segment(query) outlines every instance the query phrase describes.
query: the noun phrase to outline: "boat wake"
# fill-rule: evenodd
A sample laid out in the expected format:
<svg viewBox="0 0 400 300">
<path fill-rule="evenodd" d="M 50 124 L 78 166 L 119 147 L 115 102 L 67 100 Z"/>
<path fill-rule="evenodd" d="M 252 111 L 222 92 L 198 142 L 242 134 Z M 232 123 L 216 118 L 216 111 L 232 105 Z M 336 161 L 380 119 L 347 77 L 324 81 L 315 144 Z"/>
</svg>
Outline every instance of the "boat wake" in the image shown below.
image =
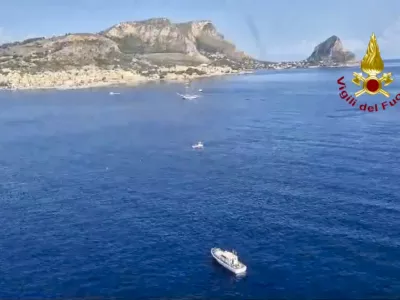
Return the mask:
<svg viewBox="0 0 400 300">
<path fill-rule="evenodd" d="M 192 148 L 195 149 L 203 149 L 204 147 L 204 145 L 201 141 L 196 144 L 192 145 Z"/>
<path fill-rule="evenodd" d="M 183 94 L 177 93 L 177 95 L 178 95 L 183 99 L 188 100 L 192 100 L 196 99 L 200 97 L 199 95 L 191 94 Z"/>
</svg>

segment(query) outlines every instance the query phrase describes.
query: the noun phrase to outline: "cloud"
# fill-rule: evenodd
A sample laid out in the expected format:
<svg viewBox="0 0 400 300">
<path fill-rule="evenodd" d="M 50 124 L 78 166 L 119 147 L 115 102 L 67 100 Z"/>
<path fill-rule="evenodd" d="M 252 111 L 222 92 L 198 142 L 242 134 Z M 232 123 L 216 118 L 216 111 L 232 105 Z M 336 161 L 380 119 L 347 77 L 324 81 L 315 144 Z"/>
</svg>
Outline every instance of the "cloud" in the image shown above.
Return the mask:
<svg viewBox="0 0 400 300">
<path fill-rule="evenodd" d="M 11 41 L 11 37 L 7 35 L 4 29 L 5 28 L 0 27 L 0 44 L 1 44 Z"/>
<path fill-rule="evenodd" d="M 382 34 L 377 36 L 378 43 L 380 47 L 381 53 L 382 51 L 385 56 L 394 57 L 400 57 L 400 17 L 398 17 L 395 22 L 394 22 L 383 31 Z"/>
<path fill-rule="evenodd" d="M 24 36 L 22 40 L 31 39 L 31 38 L 35 38 L 39 37 L 39 35 L 33 34 L 29 34 L 25 36 Z"/>
<path fill-rule="evenodd" d="M 303 59 L 309 56 L 317 45 L 326 39 L 328 37 L 324 37 L 319 40 L 302 40 L 293 44 L 286 45 L 275 47 L 268 47 L 266 56 L 268 57 L 281 58 L 287 60 L 292 60 Z M 382 55 L 385 59 L 392 58 L 400 58 L 400 15 L 396 20 L 381 32 L 375 32 Z M 344 48 L 353 52 L 360 58 L 365 54 L 369 40 L 369 35 L 367 40 L 363 40 L 359 39 L 343 38 L 342 41 Z"/>
<path fill-rule="evenodd" d="M 322 38 L 319 40 L 311 40 L 313 41 L 306 40 L 302 40 L 298 43 L 291 45 L 283 47 L 273 47 L 269 49 L 268 54 L 276 56 L 278 55 L 287 56 L 287 57 L 291 56 L 295 58 L 300 58 L 305 59 L 313 52 L 315 47 L 327 38 Z M 357 53 L 361 51 L 365 51 L 367 43 L 363 41 L 355 39 L 344 39 L 342 41 L 343 47 L 347 50 Z"/>
<path fill-rule="evenodd" d="M 361 40 L 355 39 L 343 39 L 342 41 L 343 47 L 347 50 L 357 53 L 361 51 L 365 51 L 365 50 L 367 46 L 367 42 Z"/>
<path fill-rule="evenodd" d="M 18 36 L 12 35 L 4 29 L 5 28 L 0 27 L 0 45 L 6 43 L 17 41 L 21 41 L 26 39 L 38 37 L 38 35 L 32 34 L 30 34 L 22 36 Z"/>
<path fill-rule="evenodd" d="M 400 16 L 397 20 L 384 30 L 381 36 L 381 37 L 385 43 L 391 42 L 393 38 L 400 37 Z"/>
<path fill-rule="evenodd" d="M 285 60 L 296 60 L 305 59 L 310 56 L 316 46 L 325 40 L 326 40 L 327 36 L 318 40 L 317 39 L 313 40 L 302 40 L 294 44 L 275 47 L 269 47 L 267 52 L 267 56 L 272 56 L 277 58 L 281 58 Z M 360 49 L 365 49 L 365 48 L 362 42 L 357 40 L 344 40 L 342 42 L 345 48 L 346 49 L 352 51 Z"/>
<path fill-rule="evenodd" d="M 317 45 L 321 42 L 302 40 L 300 42 L 292 45 L 276 46 L 271 46 L 267 48 L 266 55 L 268 57 L 281 57 L 286 60 L 290 58 L 294 60 L 299 59 L 304 59 L 308 57 L 312 52 L 316 45 Z"/>
<path fill-rule="evenodd" d="M 400 58 L 400 16 L 396 20 L 381 32 L 375 32 L 380 50 L 383 57 L 387 59 L 390 58 Z M 365 54 L 369 40 L 369 36 L 367 40 L 343 40 L 343 45 L 348 49 L 356 53 L 361 57 Z"/>
<path fill-rule="evenodd" d="M 326 37 L 319 40 L 302 40 L 296 44 L 274 47 L 269 47 L 266 56 L 269 57 L 273 57 L 277 59 L 292 60 L 305 59 L 312 53 L 315 47 L 326 39 Z M 400 57 L 400 18 L 394 24 L 383 31 L 382 35 L 377 35 L 378 43 L 383 56 L 386 58 Z M 341 39 L 344 48 L 356 54 L 356 56 L 361 58 L 365 53 L 369 40 L 351 39 Z"/>
</svg>

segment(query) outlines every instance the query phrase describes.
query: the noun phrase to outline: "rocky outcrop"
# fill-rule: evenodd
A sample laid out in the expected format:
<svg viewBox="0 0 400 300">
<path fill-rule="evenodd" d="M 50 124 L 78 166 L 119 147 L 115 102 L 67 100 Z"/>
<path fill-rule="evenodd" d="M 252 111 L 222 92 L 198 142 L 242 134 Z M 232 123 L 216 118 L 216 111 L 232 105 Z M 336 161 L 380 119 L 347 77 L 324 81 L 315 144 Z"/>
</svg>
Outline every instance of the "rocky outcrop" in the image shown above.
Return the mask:
<svg viewBox="0 0 400 300">
<path fill-rule="evenodd" d="M 165 18 L 157 18 L 134 22 L 123 22 L 98 33 L 85 33 L 69 34 L 47 38 L 42 37 L 30 39 L 23 41 L 0 45 L 0 87 L 23 88 L 62 86 L 70 86 L 101 85 L 109 83 L 130 83 L 134 81 L 141 81 L 146 78 L 151 80 L 155 79 L 190 78 L 201 76 L 237 73 L 243 70 L 266 67 L 266 63 L 256 60 L 237 50 L 235 45 L 225 39 L 210 21 L 195 21 L 183 23 L 173 23 Z"/>
<path fill-rule="evenodd" d="M 298 62 L 275 63 L 256 60 L 235 48 L 234 44 L 226 40 L 211 22 L 206 20 L 181 23 L 174 23 L 164 17 L 141 21 L 120 23 L 98 33 L 79 33 L 47 38 L 41 37 L 0 45 L 0 88 L 42 88 L 61 87 L 68 88 L 139 82 L 147 80 L 184 80 L 204 76 L 231 74 L 257 69 L 306 68 L 312 66 L 335 66 L 342 65 L 354 59 L 354 54 L 343 49 L 340 38 L 333 36 L 317 46 L 312 54 L 307 60 Z"/>
<path fill-rule="evenodd" d="M 220 53 L 225 55 L 230 58 L 237 59 L 250 58 L 242 52 L 237 51 L 235 45 L 229 41 L 225 40 L 224 36 L 218 32 L 214 25 L 209 21 L 201 21 L 199 22 L 195 22 L 181 23 L 177 26 L 196 44 L 196 48 L 203 54 L 206 56 L 213 53 Z"/>
<path fill-rule="evenodd" d="M 108 70 L 93 66 L 88 66 L 81 68 L 70 68 L 69 70 L 51 71 L 45 71 L 40 73 L 30 74 L 8 69 L 1 69 L 0 80 L 0 89 L 47 89 L 51 88 L 68 89 L 94 87 L 125 84 L 130 85 L 153 80 L 158 80 L 162 79 L 169 80 L 190 80 L 194 78 L 200 77 L 238 73 L 239 72 L 229 67 L 212 67 L 204 65 L 198 67 L 176 66 L 171 68 L 163 67 L 146 71 L 139 75 L 135 70 L 129 71 L 116 68 Z"/>
<path fill-rule="evenodd" d="M 108 38 L 116 43 L 120 51 L 124 54 L 130 55 L 134 54 L 138 55 L 142 55 L 151 60 L 153 54 L 157 54 L 156 57 L 162 56 L 166 59 L 165 64 L 177 62 L 175 60 L 191 61 L 195 64 L 207 63 L 209 60 L 198 52 L 195 40 L 185 32 L 181 30 L 178 25 L 173 23 L 167 19 L 150 19 L 150 20 L 135 22 L 125 22 L 114 26 L 100 33 L 103 36 Z M 168 55 L 172 53 L 179 54 L 172 57 Z M 160 63 L 159 57 L 155 62 Z"/>
<path fill-rule="evenodd" d="M 62 36 L 47 38 L 36 38 L 23 41 L 0 45 L 0 68 L 30 74 L 42 73 L 46 71 L 57 72 L 92 66 L 103 70 L 118 69 L 135 72 L 139 74 L 151 72 L 160 67 L 173 67 L 177 65 L 194 66 L 205 64 L 210 66 L 227 67 L 238 70 L 264 65 L 236 49 L 235 45 L 225 39 L 210 21 L 196 21 L 184 23 L 173 23 L 169 20 L 164 18 L 156 18 L 147 20 L 134 22 L 123 22 L 98 33 L 67 34 Z"/>
<path fill-rule="evenodd" d="M 135 22 L 125 22 L 114 26 L 100 33 L 102 35 L 114 41 L 118 44 L 120 51 L 125 54 L 131 54 L 142 55 L 142 57 L 158 64 L 174 64 L 178 62 L 182 62 L 195 64 L 208 63 L 213 60 L 212 54 L 220 53 L 228 57 L 236 59 L 240 59 L 246 57 L 243 53 L 236 50 L 235 46 L 231 43 L 225 40 L 223 35 L 218 33 L 214 25 L 209 21 L 196 21 L 176 24 L 165 18 L 158 18 Z"/>
<path fill-rule="evenodd" d="M 341 41 L 338 37 L 334 35 L 329 38 L 315 47 L 313 52 L 307 59 L 308 62 L 313 63 L 334 63 L 343 64 L 355 61 L 355 54 L 345 49 L 344 49 L 343 45 Z"/>
</svg>

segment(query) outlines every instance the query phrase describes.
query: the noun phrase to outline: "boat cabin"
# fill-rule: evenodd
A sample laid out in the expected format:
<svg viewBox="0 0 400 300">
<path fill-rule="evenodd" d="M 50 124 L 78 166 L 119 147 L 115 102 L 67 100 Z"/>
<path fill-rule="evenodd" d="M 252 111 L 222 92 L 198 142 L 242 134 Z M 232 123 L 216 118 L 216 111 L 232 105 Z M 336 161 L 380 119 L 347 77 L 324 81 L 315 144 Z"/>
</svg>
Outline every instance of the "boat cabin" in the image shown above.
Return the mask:
<svg viewBox="0 0 400 300">
<path fill-rule="evenodd" d="M 224 252 L 221 253 L 221 257 L 225 260 L 233 264 L 237 264 L 238 262 L 238 258 L 236 254 L 234 253 L 224 251 Z"/>
</svg>

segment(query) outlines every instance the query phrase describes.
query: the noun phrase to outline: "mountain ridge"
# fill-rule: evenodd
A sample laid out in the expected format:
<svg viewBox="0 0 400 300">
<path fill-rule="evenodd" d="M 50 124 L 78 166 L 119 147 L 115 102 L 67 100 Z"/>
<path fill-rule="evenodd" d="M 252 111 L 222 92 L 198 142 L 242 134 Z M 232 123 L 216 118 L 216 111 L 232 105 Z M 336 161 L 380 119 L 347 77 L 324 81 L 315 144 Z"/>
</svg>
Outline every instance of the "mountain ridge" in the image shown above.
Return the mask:
<svg viewBox="0 0 400 300">
<path fill-rule="evenodd" d="M 317 58 L 326 54 L 326 48 L 335 48 L 336 53 L 340 53 L 339 44 L 324 42 L 325 46 L 317 46 L 315 55 L 310 55 L 315 59 L 309 59 L 298 62 L 284 63 L 273 63 L 256 59 L 237 49 L 234 43 L 227 40 L 211 21 L 203 20 L 175 23 L 166 18 L 153 18 L 145 20 L 121 22 L 96 33 L 69 33 L 60 36 L 31 38 L 23 41 L 4 44 L 0 46 L 0 88 L 25 88 L 82 87 L 112 84 L 131 83 L 140 81 L 165 79 L 170 80 L 185 80 L 202 76 L 234 74 L 250 70 L 265 69 L 301 68 L 319 64 Z"/>
</svg>

